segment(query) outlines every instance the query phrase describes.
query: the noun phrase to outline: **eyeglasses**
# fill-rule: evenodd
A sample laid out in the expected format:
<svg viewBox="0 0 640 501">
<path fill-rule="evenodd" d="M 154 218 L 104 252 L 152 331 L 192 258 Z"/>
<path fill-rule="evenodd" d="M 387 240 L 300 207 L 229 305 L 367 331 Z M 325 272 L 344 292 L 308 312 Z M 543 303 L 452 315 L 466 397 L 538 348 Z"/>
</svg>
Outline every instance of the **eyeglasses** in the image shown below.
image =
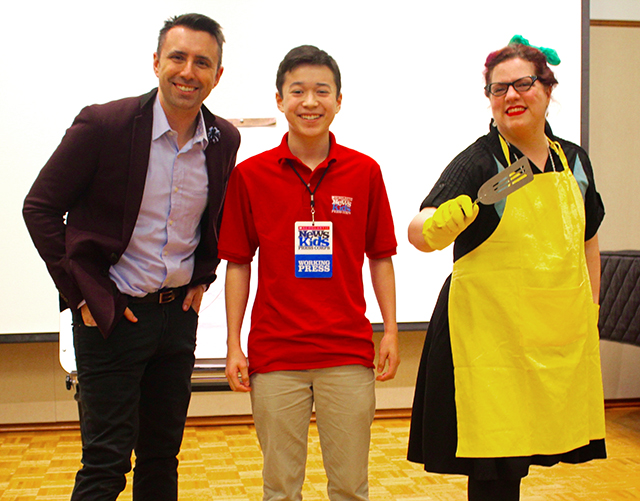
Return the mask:
<svg viewBox="0 0 640 501">
<path fill-rule="evenodd" d="M 508 91 L 509 87 L 512 86 L 519 93 L 528 91 L 533 85 L 538 78 L 537 76 L 525 76 L 509 83 L 499 82 L 492 83 L 485 86 L 486 91 L 496 97 L 504 96 Z"/>
</svg>

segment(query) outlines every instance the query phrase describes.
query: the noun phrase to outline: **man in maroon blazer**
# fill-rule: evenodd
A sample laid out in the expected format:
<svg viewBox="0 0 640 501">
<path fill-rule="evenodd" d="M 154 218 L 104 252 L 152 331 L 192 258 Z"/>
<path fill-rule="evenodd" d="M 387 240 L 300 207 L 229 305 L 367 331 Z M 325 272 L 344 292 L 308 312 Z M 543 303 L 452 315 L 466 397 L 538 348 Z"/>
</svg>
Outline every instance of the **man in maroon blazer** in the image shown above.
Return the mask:
<svg viewBox="0 0 640 501">
<path fill-rule="evenodd" d="M 177 461 L 190 395 L 190 378 L 193 367 L 198 311 L 204 290 L 216 279 L 218 233 L 226 184 L 235 161 L 240 139 L 238 131 L 230 123 L 210 113 L 202 104 L 222 75 L 221 57 L 224 38 L 217 22 L 196 13 L 170 18 L 161 29 L 153 65 L 160 87 L 143 96 L 86 107 L 78 115 L 47 164 L 43 168 L 25 200 L 23 212 L 29 232 L 64 301 L 73 311 L 73 330 L 82 406 L 83 466 L 77 475 L 72 500 L 113 501 L 125 487 L 125 474 L 130 471 L 132 449 L 136 454 L 133 500 L 177 500 Z"/>
</svg>

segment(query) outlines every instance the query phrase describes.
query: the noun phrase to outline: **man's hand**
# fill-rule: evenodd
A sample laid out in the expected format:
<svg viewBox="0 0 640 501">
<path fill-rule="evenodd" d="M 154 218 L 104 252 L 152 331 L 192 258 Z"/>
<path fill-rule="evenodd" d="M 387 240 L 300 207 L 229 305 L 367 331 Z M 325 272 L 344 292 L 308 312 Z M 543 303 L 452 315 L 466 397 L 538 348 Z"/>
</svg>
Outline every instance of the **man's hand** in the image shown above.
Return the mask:
<svg viewBox="0 0 640 501">
<path fill-rule="evenodd" d="M 86 303 L 84 303 L 80 309 L 84 325 L 88 327 L 96 327 L 97 325 Z M 124 317 L 129 321 L 135 324 L 138 320 L 130 309 L 126 308 L 124 313 Z"/>
<path fill-rule="evenodd" d="M 241 349 L 228 349 L 225 372 L 226 377 L 232 390 L 239 392 L 247 392 L 251 391 L 247 360 Z"/>
<path fill-rule="evenodd" d="M 199 312 L 202 300 L 206 288 L 207 287 L 203 284 L 188 287 L 183 304 L 183 310 L 187 312 L 191 306 L 197 314 Z"/>
</svg>

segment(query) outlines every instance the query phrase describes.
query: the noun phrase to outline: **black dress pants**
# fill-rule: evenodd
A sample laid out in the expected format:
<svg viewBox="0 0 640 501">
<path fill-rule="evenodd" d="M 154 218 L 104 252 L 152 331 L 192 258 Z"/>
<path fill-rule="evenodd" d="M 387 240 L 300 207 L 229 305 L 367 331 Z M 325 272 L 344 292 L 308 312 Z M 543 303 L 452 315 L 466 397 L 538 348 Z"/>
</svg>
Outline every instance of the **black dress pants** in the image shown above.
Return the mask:
<svg viewBox="0 0 640 501">
<path fill-rule="evenodd" d="M 108 339 L 104 339 L 97 327 L 85 327 L 79 314 L 75 315 L 73 328 L 82 414 L 81 427 L 83 442 L 82 467 L 77 474 L 71 501 L 114 501 L 126 485 L 125 475 L 131 470 L 131 458 L 133 449 L 136 457 L 133 480 L 133 500 L 138 501 L 177 501 L 177 455 L 179 454 L 191 391 L 191 376 L 195 360 L 195 342 L 198 317 L 193 309 L 182 311 L 183 294 L 170 303 L 162 304 L 154 303 L 130 304 L 130 308 L 138 319 L 136 324 L 122 318 Z"/>
</svg>

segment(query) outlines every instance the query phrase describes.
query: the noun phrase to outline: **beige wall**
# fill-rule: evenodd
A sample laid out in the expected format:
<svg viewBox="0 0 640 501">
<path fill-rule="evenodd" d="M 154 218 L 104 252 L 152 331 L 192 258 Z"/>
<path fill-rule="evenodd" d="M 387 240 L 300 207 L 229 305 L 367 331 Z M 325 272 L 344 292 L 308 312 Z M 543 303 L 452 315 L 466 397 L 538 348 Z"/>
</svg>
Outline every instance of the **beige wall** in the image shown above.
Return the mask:
<svg viewBox="0 0 640 501">
<path fill-rule="evenodd" d="M 59 364 L 58 343 L 29 343 L 27 344 L 0 344 L 0 424 L 37 423 L 58 423 L 78 420 L 77 404 L 74 399 L 74 392 L 66 389 L 65 384 L 66 373 Z M 400 332 L 402 362 L 396 378 L 392 381 L 376 384 L 377 409 L 405 409 L 411 407 L 415 377 L 424 339 L 424 332 Z M 215 416 L 248 415 L 250 411 L 249 395 L 229 392 L 194 392 L 189 412 L 190 417 Z M 377 345 L 381 335 L 376 333 L 374 337 Z"/>
<path fill-rule="evenodd" d="M 26 343 L 24 344 L 0 344 L 0 423 L 48 423 L 78 420 L 77 408 L 71 391 L 65 389 L 65 373 L 59 364 L 58 343 Z"/>
<path fill-rule="evenodd" d="M 607 250 L 640 249 L 640 32 L 640 27 L 596 27 L 591 27 L 590 108 L 590 155 L 596 174 L 596 181 L 606 207 L 606 216 L 599 233 L 601 248 Z"/>
<path fill-rule="evenodd" d="M 590 138 L 589 153 L 595 172 L 597 186 L 605 204 L 606 215 L 599 233 L 601 250 L 613 250 L 640 249 L 640 151 L 640 23 L 618 26 L 614 24 L 606 26 L 592 26 L 590 32 Z M 611 399 L 640 397 L 640 347 L 602 340 L 601 349 L 605 397 Z"/>
</svg>

